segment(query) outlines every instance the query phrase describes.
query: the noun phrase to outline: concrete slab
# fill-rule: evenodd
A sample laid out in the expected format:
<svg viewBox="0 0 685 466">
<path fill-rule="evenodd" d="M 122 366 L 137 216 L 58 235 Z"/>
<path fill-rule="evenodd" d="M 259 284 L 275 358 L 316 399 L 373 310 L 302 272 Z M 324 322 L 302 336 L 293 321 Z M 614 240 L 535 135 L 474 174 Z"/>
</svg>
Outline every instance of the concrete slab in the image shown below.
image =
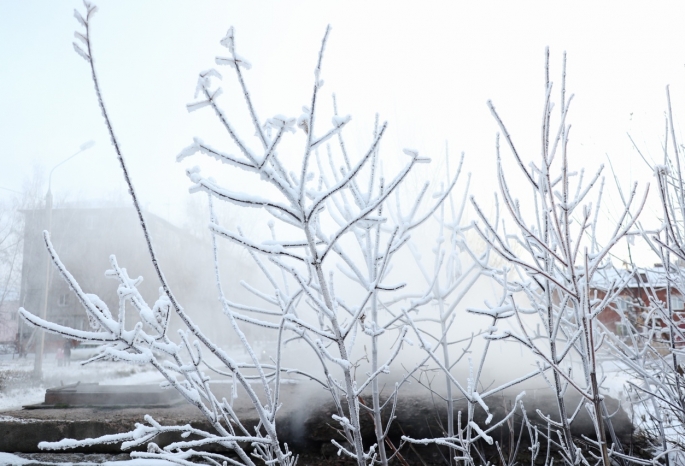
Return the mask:
<svg viewBox="0 0 685 466">
<path fill-rule="evenodd" d="M 76 383 L 68 385 L 52 388 L 46 390 L 44 403 L 24 406 L 25 409 L 65 408 L 84 407 L 120 408 L 149 407 L 170 407 L 184 402 L 183 397 L 174 389 L 162 389 L 158 384 L 146 385 L 100 385 L 96 383 Z"/>
<path fill-rule="evenodd" d="M 34 405 L 27 409 L 0 412 L 0 451 L 7 452 L 34 453 L 43 452 L 37 447 L 40 441 L 56 441 L 66 438 L 80 439 L 93 438 L 109 434 L 124 433 L 134 429 L 136 423 L 145 423 L 144 417 L 147 413 L 163 425 L 181 425 L 190 424 L 196 428 L 208 431 L 214 431 L 210 424 L 198 409 L 182 400 L 181 404 L 139 406 L 107 405 L 103 403 L 93 403 L 89 406 L 76 406 L 66 407 L 52 402 L 58 393 L 63 401 L 79 391 L 68 391 L 74 387 L 59 387 L 46 391 L 46 404 Z M 246 427 L 250 429 L 257 425 L 258 420 L 246 394 L 239 392 L 239 396 L 234 403 L 234 410 Z M 68 450 L 72 452 L 91 453 L 121 453 L 120 443 Z M 163 446 L 182 439 L 178 434 L 165 434 L 154 439 L 158 445 Z M 89 386 L 83 384 L 84 388 L 82 392 L 91 402 L 98 393 L 97 386 Z M 292 386 L 284 386 L 283 393 L 288 405 L 296 396 Z M 288 420 L 298 418 L 288 409 L 284 408 L 278 419 L 284 419 L 283 424 L 287 426 Z M 224 384 L 217 387 L 214 391 L 219 396 L 230 396 L 230 385 Z M 129 387 L 121 390 L 119 394 L 136 393 Z M 173 390 L 160 390 L 175 396 L 179 395 Z M 285 434 L 287 439 L 293 439 L 292 435 Z M 42 406 L 50 409 L 35 409 Z"/>
<path fill-rule="evenodd" d="M 40 452 L 37 446 L 40 441 L 57 441 L 63 438 L 83 439 L 130 431 L 148 414 L 164 425 L 188 425 L 212 432 L 210 424 L 195 407 L 183 403 L 172 407 L 133 407 L 110 409 L 101 406 L 24 410 L 0 412 L 0 451 L 30 453 Z M 335 457 L 336 450 L 330 443 L 330 438 L 339 438 L 331 416 L 334 412 L 333 404 L 325 391 L 307 384 L 282 386 L 282 407 L 277 414 L 277 427 L 280 440 L 288 444 L 293 451 Z M 446 419 L 445 408 L 439 404 L 435 405 L 429 396 L 407 395 L 398 402 L 395 421 L 388 434 L 396 446 L 402 433 L 418 439 L 438 435 L 442 431 L 438 419 Z M 607 398 L 607 406 L 610 412 L 616 411 L 613 421 L 618 436 L 626 445 L 632 433 L 632 426 L 628 417 L 615 400 Z M 531 421 L 538 423 L 536 408 L 546 413 L 555 413 L 556 407 L 553 398 L 531 394 L 524 398 Z M 249 431 L 259 422 L 247 396 L 240 392 L 233 408 Z M 574 425 L 574 434 L 595 438 L 595 431 L 583 409 Z M 512 397 L 504 394 L 500 400 L 489 400 L 490 409 L 494 416 L 493 423 L 504 416 Z M 111 444 L 68 451 L 88 453 L 120 453 L 120 444 Z M 361 431 L 370 445 L 374 437 L 372 419 L 365 412 L 361 419 Z M 162 447 L 181 438 L 173 434 L 166 434 L 153 440 Z M 508 429 L 499 429 L 495 437 L 500 443 L 509 441 Z M 219 396 L 230 396 L 230 385 L 225 384 L 216 387 Z M 475 413 L 476 421 L 483 426 L 486 415 L 478 406 Z M 455 415 L 466 410 L 465 403 L 459 402 L 455 409 Z M 520 426 L 520 415 L 516 415 L 515 424 Z M 570 396 L 568 400 L 571 404 L 578 401 Z M 426 447 L 431 453 L 434 447 Z M 384 417 L 390 413 L 386 410 Z"/>
</svg>

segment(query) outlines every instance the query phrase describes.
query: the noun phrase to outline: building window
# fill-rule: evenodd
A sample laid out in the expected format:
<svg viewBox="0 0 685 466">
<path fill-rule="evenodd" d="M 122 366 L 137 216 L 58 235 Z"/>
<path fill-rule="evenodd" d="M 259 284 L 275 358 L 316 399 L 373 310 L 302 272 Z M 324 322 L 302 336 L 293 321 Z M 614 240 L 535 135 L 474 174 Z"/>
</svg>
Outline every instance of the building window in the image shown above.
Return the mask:
<svg viewBox="0 0 685 466">
<path fill-rule="evenodd" d="M 672 295 L 671 298 L 671 305 L 673 310 L 676 311 L 681 311 L 683 310 L 685 306 L 684 305 L 685 303 L 682 296 L 676 296 Z"/>
<path fill-rule="evenodd" d="M 619 298 L 617 302 L 617 308 L 619 312 L 624 314 L 632 311 L 632 301 L 628 298 Z"/>
<path fill-rule="evenodd" d="M 59 306 L 64 307 L 68 305 L 69 301 L 69 293 L 64 293 L 60 294 L 58 302 Z"/>
<path fill-rule="evenodd" d="M 615 331 L 616 335 L 621 337 L 625 337 L 629 335 L 629 328 L 627 324 L 618 322 L 616 324 Z"/>
</svg>

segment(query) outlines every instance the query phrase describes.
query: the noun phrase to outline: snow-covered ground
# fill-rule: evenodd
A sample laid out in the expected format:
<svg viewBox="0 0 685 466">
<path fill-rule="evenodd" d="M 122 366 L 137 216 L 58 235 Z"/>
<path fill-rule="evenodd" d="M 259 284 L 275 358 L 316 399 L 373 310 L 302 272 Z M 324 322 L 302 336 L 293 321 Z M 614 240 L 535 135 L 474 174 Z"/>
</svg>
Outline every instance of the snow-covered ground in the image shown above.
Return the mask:
<svg viewBox="0 0 685 466">
<path fill-rule="evenodd" d="M 87 383 L 97 382 L 101 384 L 149 384 L 162 382 L 162 378 L 157 372 L 147 367 L 136 366 L 119 362 L 96 362 L 84 366 L 79 363 L 95 354 L 95 348 L 77 348 L 72 351 L 71 365 L 67 366 L 59 366 L 54 354 L 47 353 L 43 362 L 43 376 L 40 382 L 33 375 L 34 360 L 33 354 L 29 354 L 27 358 L 18 359 L 6 354 L 0 356 L 0 412 L 9 410 L 18 409 L 25 405 L 43 402 L 46 388 L 70 384 L 78 382 Z"/>
<path fill-rule="evenodd" d="M 37 381 L 33 375 L 34 358 L 32 353 L 26 358 L 18 359 L 7 354 L 0 355 L 0 416 L 3 411 L 21 409 L 23 405 L 43 403 L 46 388 L 80 382 L 97 382 L 103 384 L 149 384 L 162 382 L 162 378 L 157 372 L 149 368 L 131 365 L 119 362 L 97 362 L 84 366 L 79 363 L 96 354 L 94 348 L 78 348 L 72 351 L 72 358 L 70 366 L 59 366 L 54 354 L 47 354 L 43 362 L 43 381 Z M 59 455 L 51 454 L 18 455 L 10 453 L 0 452 L 0 466 L 11 465 L 36 465 L 83 466 L 96 464 L 124 466 L 166 466 L 174 463 L 161 460 L 126 459 L 119 457 L 109 460 L 102 455 L 63 454 Z"/>
<path fill-rule="evenodd" d="M 0 412 L 18 409 L 25 405 L 43 402 L 46 388 L 70 384 L 77 382 L 87 383 L 97 382 L 101 384 L 150 384 L 162 382 L 162 377 L 155 371 L 148 367 L 133 365 L 122 362 L 97 362 L 84 366 L 79 363 L 93 356 L 96 352 L 96 348 L 78 348 L 72 351 L 72 358 L 70 366 L 59 366 L 54 354 L 47 354 L 43 363 L 43 378 L 39 383 L 33 376 L 34 359 L 32 353 L 26 358 L 18 359 L 8 355 L 0 355 Z M 92 458 L 87 455 L 60 456 L 38 455 L 17 455 L 0 452 L 0 465 L 34 465 L 45 464 L 65 466 L 69 465 L 82 466 L 93 464 L 107 464 L 121 466 L 145 466 L 168 465 L 173 463 L 157 460 L 127 459 L 121 455 L 115 459 L 109 458 Z M 623 389 L 629 377 L 623 367 L 611 360 L 603 359 L 602 364 L 604 379 L 603 387 L 607 390 L 603 393 L 623 401 L 623 408 L 629 411 L 630 407 L 625 401 Z M 213 378 L 212 383 L 222 384 L 228 381 L 219 377 Z M 581 367 L 575 368 L 580 374 Z"/>
</svg>

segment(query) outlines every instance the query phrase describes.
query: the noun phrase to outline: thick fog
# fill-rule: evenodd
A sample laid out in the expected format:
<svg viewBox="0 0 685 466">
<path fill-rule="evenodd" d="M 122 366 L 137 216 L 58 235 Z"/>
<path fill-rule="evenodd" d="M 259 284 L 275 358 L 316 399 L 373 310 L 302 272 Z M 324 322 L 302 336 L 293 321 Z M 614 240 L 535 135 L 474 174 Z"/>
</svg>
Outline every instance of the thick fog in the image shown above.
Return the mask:
<svg viewBox="0 0 685 466">
<path fill-rule="evenodd" d="M 196 164 L 232 190 L 252 190 L 259 177 L 243 176 L 201 156 L 175 164 L 175 157 L 196 136 L 225 151 L 236 150 L 210 112 L 188 114 L 185 104 L 193 100 L 198 71 L 214 66 L 214 57 L 223 53 L 218 40 L 234 25 L 240 53 L 252 63 L 252 69 L 245 73 L 259 115 L 264 118 L 280 113 L 297 118 L 308 99 L 316 54 L 327 23 L 333 26 L 323 64 L 324 86 L 319 107 L 322 114 L 333 114 L 332 93 L 336 94 L 339 113 L 353 118 L 345 133 L 350 152 L 358 155 L 371 143 L 375 115 L 390 125 L 381 147 L 385 169 L 389 174 L 401 167 L 402 148 L 409 147 L 434 161 L 411 176 L 403 192 L 403 202 L 416 194 L 427 178 L 437 190 L 446 169 L 445 154 L 449 146 L 453 170 L 459 153 L 465 152 L 464 172 L 471 172 L 471 194 L 494 216 L 494 135 L 498 128 L 485 103 L 490 98 L 507 125 L 521 153 L 531 158 L 538 153 L 540 109 L 544 96 L 544 50 L 549 45 L 552 79 L 560 75 L 563 51 L 568 53 L 567 88 L 575 95 L 569 120 L 573 126 L 569 150 L 572 167 L 593 171 L 610 160 L 618 182 L 625 190 L 634 180 L 644 184 L 652 177 L 645 161 L 659 161 L 665 103 L 664 85 L 670 83 L 676 109 L 685 92 L 682 84 L 685 35 L 678 23 L 680 5 L 604 4 L 577 3 L 552 6 L 546 3 L 456 5 L 446 2 L 427 5 L 388 3 L 271 3 L 259 9 L 240 2 L 206 2 L 195 5 L 101 1 L 92 38 L 103 94 L 143 207 L 156 218 L 167 220 L 195 242 L 192 249 L 161 245 L 160 258 L 176 271 L 171 278 L 201 322 L 211 323 L 221 316 L 212 276 L 205 196 L 188 194 L 184 169 Z M 6 2 L 0 5 L 0 39 L 7 45 L 0 50 L 0 97 L 1 193 L 7 205 L 26 191 L 33 207 L 41 204 L 49 179 L 56 208 L 130 208 L 129 198 L 95 99 L 86 63 L 74 52 L 71 44 L 76 26 L 71 10 L 80 2 Z M 253 299 L 239 280 L 265 283 L 241 248 L 219 242 L 228 291 L 236 301 Z M 266 216 L 253 209 L 217 205 L 222 222 L 260 240 L 269 235 Z M 237 129 L 247 136 L 253 132 L 236 79 L 226 72 L 222 101 Z M 497 289 L 483 278 L 473 288 L 462 306 L 481 306 Z M 621 202 L 609 169 L 603 217 L 613 219 Z M 479 319 L 462 312 L 454 337 L 465 337 L 480 327 Z M 108 227 L 111 236 L 143 244 L 133 222 L 123 231 Z M 124 253 L 124 241 L 114 249 L 83 260 L 105 271 L 109 253 Z M 402 255 L 400 267 L 411 281 L 418 273 L 410 253 Z M 153 300 L 157 288 L 150 266 L 130 274 L 143 274 Z M 58 247 L 80 248 L 79 238 L 59 237 Z M 89 139 L 97 144 L 57 167 Z M 292 137 L 283 150 L 299 154 L 301 140 Z M 622 245 L 613 257 L 618 267 L 626 257 Z M 654 216 L 654 204 L 648 203 L 645 223 Z M 430 250 L 430 245 L 415 239 L 418 249 Z M 429 226 L 419 239 L 436 236 Z M 464 218 L 474 219 L 468 207 Z M 466 183 L 459 183 L 458 198 Z"/>
</svg>

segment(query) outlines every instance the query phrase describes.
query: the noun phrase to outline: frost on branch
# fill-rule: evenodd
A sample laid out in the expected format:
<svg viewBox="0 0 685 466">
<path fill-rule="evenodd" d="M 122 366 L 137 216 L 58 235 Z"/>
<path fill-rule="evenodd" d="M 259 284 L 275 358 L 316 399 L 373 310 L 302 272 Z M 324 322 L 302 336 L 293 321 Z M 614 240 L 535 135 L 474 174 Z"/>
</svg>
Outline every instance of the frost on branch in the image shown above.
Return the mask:
<svg viewBox="0 0 685 466">
<path fill-rule="evenodd" d="M 552 84 L 549 80 L 549 62 L 547 55 L 545 99 L 543 108 L 541 156 L 537 163 L 526 164 L 517 150 L 513 139 L 492 103 L 487 103 L 500 130 L 496 142 L 499 193 L 509 222 L 506 230 L 504 224 L 487 218 L 478 202 L 471 199 L 480 221 L 475 230 L 508 265 L 500 270 L 491 267 L 489 274 L 498 281 L 503 291 L 503 301 L 487 310 L 470 310 L 475 313 L 492 316 L 494 322 L 487 337 L 491 340 L 516 342 L 535 356 L 546 383 L 556 398 L 556 413 L 537 413 L 547 425 L 546 441 L 555 445 L 562 461 L 568 465 L 601 463 L 607 466 L 627 454 L 613 434 L 614 429 L 602 395 L 602 369 L 597 356 L 607 335 L 597 317 L 609 304 L 608 299 L 595 299 L 595 283 L 607 265 L 609 253 L 619 240 L 633 227 L 646 199 L 647 190 L 641 195 L 637 195 L 637 186 L 633 186 L 625 200 L 625 208 L 611 227 L 612 235 L 601 242 L 597 235 L 603 189 L 602 168 L 588 179 L 569 169 L 568 139 L 570 128 L 567 119 L 573 95 L 567 98 L 565 86 L 566 61 L 564 56 L 558 119 L 552 116 Z M 572 428 L 581 409 L 590 413 L 596 435 L 589 448 L 579 446 L 587 441 L 573 435 Z M 518 179 L 506 169 L 499 149 L 502 138 L 521 174 Z M 495 321 L 499 318 L 508 318 L 511 330 L 497 331 Z M 566 394 L 569 390 L 580 396 L 578 402 L 571 404 Z M 527 192 L 520 185 L 525 185 L 531 196 L 522 198 Z"/>
<path fill-rule="evenodd" d="M 112 255 L 107 276 L 118 281 L 118 313 L 110 311 L 100 298 L 81 289 L 59 259 L 46 233 L 45 240 L 54 265 L 79 299 L 91 323 L 92 331 L 77 330 L 47 322 L 23 310 L 21 315 L 31 323 L 76 340 L 101 342 L 100 353 L 88 362 L 104 359 L 151 365 L 165 378 L 165 385 L 177 390 L 207 418 L 213 431 L 207 432 L 186 426 L 162 426 L 150 417 L 132 432 L 113 437 L 42 444 L 41 448 L 69 448 L 123 440 L 125 449 L 147 443 L 149 451 L 135 456 L 184 462 L 195 456 L 207 461 L 293 465 L 297 459 L 277 436 L 277 413 L 282 403 L 281 386 L 285 374 L 316 382 L 328 392 L 337 412 L 330 422 L 337 424 L 341 437 L 330 440 L 360 465 L 389 462 L 398 447 L 387 437 L 401 391 L 420 366 L 403 371 L 397 362 L 414 332 L 426 353 L 425 360 L 435 359 L 443 369 L 449 361 L 436 357 L 437 347 L 424 342 L 417 318 L 431 302 L 458 303 L 469 284 L 478 276 L 488 255 L 471 254 L 474 265 L 465 275 L 458 271 L 459 252 L 464 250 L 461 210 L 445 216 L 444 207 L 462 172 L 449 173 L 436 196 L 426 196 L 428 185 L 409 204 L 411 209 L 389 207 L 392 202 L 409 197 L 401 187 L 416 165 L 431 160 L 407 149 L 400 169 L 386 174 L 381 168 L 381 146 L 388 124 L 376 122 L 368 148 L 358 155 L 348 153 L 342 134 L 352 117 L 337 115 L 318 118 L 324 51 L 330 28 L 326 30 L 316 62 L 312 91 L 300 117 L 279 114 L 262 121 L 257 114 L 243 74 L 252 69 L 248 60 L 238 54 L 233 27 L 221 41 L 230 54 L 215 61 L 235 73 L 256 135 L 256 144 L 243 140 L 220 105 L 222 76 L 213 68 L 199 73 L 194 102 L 187 105 L 189 112 L 211 110 L 233 143 L 235 154 L 209 145 L 197 138 L 176 157 L 179 161 L 202 154 L 223 162 L 227 170 L 241 169 L 241 175 L 254 176 L 250 191 L 240 191 L 212 180 L 196 167 L 187 170 L 192 192 L 208 197 L 216 292 L 228 325 L 242 346 L 244 356 L 237 357 L 207 337 L 186 312 L 163 273 L 140 203 L 100 90 L 89 41 L 90 21 L 94 8 L 86 4 L 87 16 L 76 15 L 86 32 L 76 37 L 88 47 L 76 51 L 88 60 L 101 110 L 143 231 L 160 287 L 159 298 L 149 304 L 138 291 L 139 280 L 131 279 Z M 441 288 L 430 278 L 418 298 L 403 291 L 406 284 L 392 276 L 392 265 L 398 253 L 411 243 L 411 232 L 436 219 L 439 229 L 452 232 L 452 242 L 439 248 L 438 256 L 450 255 L 445 268 L 438 267 L 434 276 L 444 275 L 449 282 Z M 222 286 L 218 248 L 224 240 L 243 248 L 266 278 L 261 285 L 241 284 L 257 300 L 241 304 Z M 221 225 L 215 212 L 216 201 L 260 210 L 273 219 L 268 224 L 268 238 L 244 235 L 242 229 Z M 250 432 L 232 409 L 238 386 L 250 403 L 259 424 Z M 217 397 L 209 384 L 212 372 L 231 379 L 234 393 L 230 400 Z M 271 345 L 266 359 L 254 346 L 246 329 L 254 326 L 267 335 Z M 161 447 L 152 442 L 159 434 L 172 431 L 201 438 Z M 370 413 L 374 423 L 375 443 L 364 442 L 360 421 L 362 413 Z M 305 140 L 301 154 L 286 153 L 281 142 L 286 138 Z M 382 400 L 379 378 L 391 374 L 398 380 Z M 233 452 L 233 457 L 203 453 L 200 447 L 215 444 Z M 456 383 L 472 402 L 487 408 L 485 397 Z M 169 327 L 171 313 L 177 314 L 185 328 L 174 334 Z M 443 338 L 454 320 L 454 305 L 443 316 Z M 285 361 L 292 348 L 302 366 L 286 368 Z M 126 322 L 126 309 L 135 311 L 138 322 Z M 469 423 L 467 428 L 488 439 L 485 432 Z M 448 383 L 456 382 L 446 368 Z M 362 360 L 368 361 L 366 370 L 359 368 Z"/>
<path fill-rule="evenodd" d="M 683 345 L 685 338 L 681 303 L 685 294 L 685 215 L 685 193 L 683 177 L 683 148 L 678 138 L 671 103 L 670 88 L 666 86 L 666 132 L 658 153 L 664 157 L 652 166 L 660 203 L 657 210 L 657 228 L 648 231 L 643 224 L 636 225 L 627 244 L 631 247 L 636 237 L 644 242 L 654 255 L 659 267 L 643 268 L 631 262 L 627 271 L 607 271 L 604 278 L 613 278 L 612 287 L 616 303 L 623 301 L 626 310 L 616 307 L 615 311 L 620 315 L 621 336 L 607 331 L 606 343 L 612 355 L 620 362 L 629 378 L 626 393 L 633 412 L 637 413 L 638 425 L 655 452 L 672 464 L 682 464 L 685 460 L 685 372 Z M 638 299 L 627 299 L 623 289 L 637 290 Z"/>
</svg>

